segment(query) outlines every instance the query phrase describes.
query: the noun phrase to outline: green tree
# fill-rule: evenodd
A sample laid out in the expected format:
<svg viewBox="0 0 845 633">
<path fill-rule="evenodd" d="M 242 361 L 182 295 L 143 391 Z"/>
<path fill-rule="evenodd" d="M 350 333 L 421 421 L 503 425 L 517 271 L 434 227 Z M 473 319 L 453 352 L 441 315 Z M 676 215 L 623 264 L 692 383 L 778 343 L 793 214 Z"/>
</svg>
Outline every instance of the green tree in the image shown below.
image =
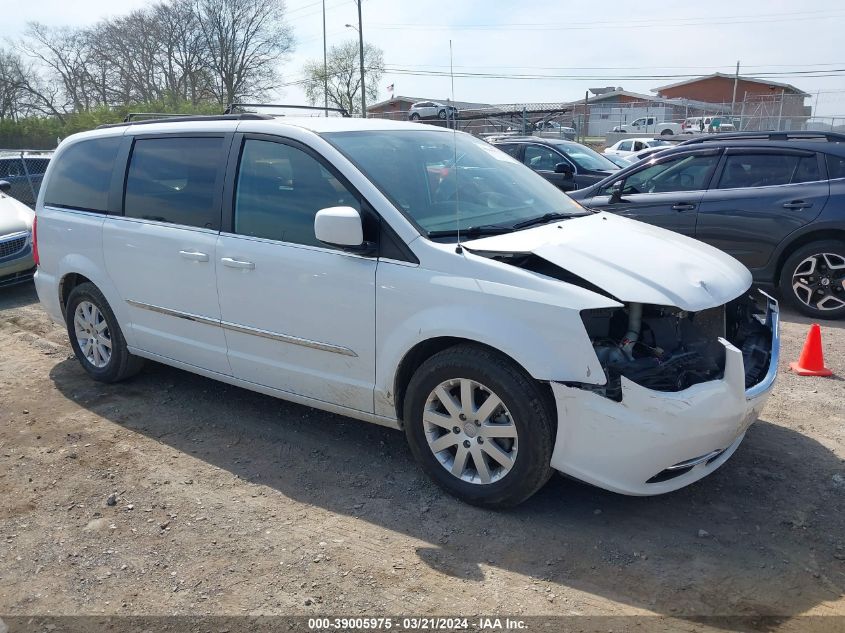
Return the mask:
<svg viewBox="0 0 845 633">
<path fill-rule="evenodd" d="M 311 105 L 323 105 L 327 94 L 329 106 L 343 108 L 352 114 L 360 114 L 361 106 L 361 84 L 358 40 L 353 39 L 336 46 L 331 47 L 328 53 L 325 71 L 322 60 L 309 60 L 303 67 L 305 95 Z M 378 99 L 378 88 L 384 71 L 383 50 L 373 45 L 365 43 L 364 50 L 365 80 L 368 103 Z"/>
</svg>

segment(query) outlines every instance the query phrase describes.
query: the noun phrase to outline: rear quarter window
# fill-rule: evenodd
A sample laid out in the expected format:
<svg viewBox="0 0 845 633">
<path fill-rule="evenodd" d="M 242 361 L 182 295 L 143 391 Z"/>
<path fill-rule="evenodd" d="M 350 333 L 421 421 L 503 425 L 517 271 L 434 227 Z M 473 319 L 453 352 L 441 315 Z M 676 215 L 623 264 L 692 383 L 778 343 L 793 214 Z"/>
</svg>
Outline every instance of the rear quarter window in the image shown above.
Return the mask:
<svg viewBox="0 0 845 633">
<path fill-rule="evenodd" d="M 827 154 L 829 155 L 826 155 L 829 178 L 834 179 L 845 178 L 845 157 Z"/>
<path fill-rule="evenodd" d="M 79 141 L 61 152 L 56 160 L 47 183 L 44 198 L 45 205 L 99 212 L 106 212 L 108 208 L 108 198 L 112 174 L 121 140 L 119 136 Z"/>
</svg>

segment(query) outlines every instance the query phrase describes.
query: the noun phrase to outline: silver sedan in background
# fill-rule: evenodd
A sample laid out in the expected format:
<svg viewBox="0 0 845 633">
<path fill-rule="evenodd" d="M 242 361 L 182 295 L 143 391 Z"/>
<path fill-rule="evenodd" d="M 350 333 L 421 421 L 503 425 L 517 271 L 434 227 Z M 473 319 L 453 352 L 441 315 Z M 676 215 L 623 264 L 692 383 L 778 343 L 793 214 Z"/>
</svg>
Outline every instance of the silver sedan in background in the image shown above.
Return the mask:
<svg viewBox="0 0 845 633">
<path fill-rule="evenodd" d="M 6 194 L 12 188 L 8 181 L 0 180 L 0 287 L 26 282 L 32 279 L 35 269 L 32 234 L 35 215 L 32 209 Z"/>
</svg>

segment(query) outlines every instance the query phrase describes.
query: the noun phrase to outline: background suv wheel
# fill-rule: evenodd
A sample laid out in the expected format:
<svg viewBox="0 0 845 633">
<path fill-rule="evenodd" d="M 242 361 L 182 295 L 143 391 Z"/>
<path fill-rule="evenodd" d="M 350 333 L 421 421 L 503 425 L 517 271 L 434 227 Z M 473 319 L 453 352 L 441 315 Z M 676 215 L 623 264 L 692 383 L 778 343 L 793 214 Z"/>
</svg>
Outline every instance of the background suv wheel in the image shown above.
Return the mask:
<svg viewBox="0 0 845 633">
<path fill-rule="evenodd" d="M 550 464 L 554 435 L 554 409 L 538 383 L 506 357 L 481 346 L 461 345 L 443 351 L 426 360 L 417 370 L 409 383 L 404 409 L 405 432 L 412 452 L 424 471 L 447 492 L 469 503 L 492 508 L 511 507 L 530 497 L 546 483 L 552 472 Z"/>
<path fill-rule="evenodd" d="M 834 240 L 825 240 L 811 243 L 796 250 L 786 261 L 781 271 L 780 280 L 780 289 L 785 299 L 801 312 L 814 318 L 833 319 L 845 317 L 845 242 Z"/>
</svg>

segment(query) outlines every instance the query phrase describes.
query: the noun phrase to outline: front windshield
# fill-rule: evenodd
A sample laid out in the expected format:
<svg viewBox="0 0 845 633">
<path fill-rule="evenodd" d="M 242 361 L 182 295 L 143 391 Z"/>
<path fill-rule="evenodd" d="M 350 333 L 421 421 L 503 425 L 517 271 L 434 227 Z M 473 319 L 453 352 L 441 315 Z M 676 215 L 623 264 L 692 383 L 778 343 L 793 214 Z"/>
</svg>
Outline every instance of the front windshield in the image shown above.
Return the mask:
<svg viewBox="0 0 845 633">
<path fill-rule="evenodd" d="M 616 170 L 620 168 L 606 157 L 583 145 L 575 143 L 562 143 L 554 146 L 562 152 L 576 164 L 580 168 L 589 170 L 610 171 Z"/>
<path fill-rule="evenodd" d="M 325 132 L 324 137 L 342 152 L 409 218 L 430 236 L 479 228 L 508 230 L 521 223 L 551 214 L 581 215 L 588 212 L 546 180 L 492 145 L 464 133 L 453 133 L 434 130 L 394 131 Z"/>
</svg>

